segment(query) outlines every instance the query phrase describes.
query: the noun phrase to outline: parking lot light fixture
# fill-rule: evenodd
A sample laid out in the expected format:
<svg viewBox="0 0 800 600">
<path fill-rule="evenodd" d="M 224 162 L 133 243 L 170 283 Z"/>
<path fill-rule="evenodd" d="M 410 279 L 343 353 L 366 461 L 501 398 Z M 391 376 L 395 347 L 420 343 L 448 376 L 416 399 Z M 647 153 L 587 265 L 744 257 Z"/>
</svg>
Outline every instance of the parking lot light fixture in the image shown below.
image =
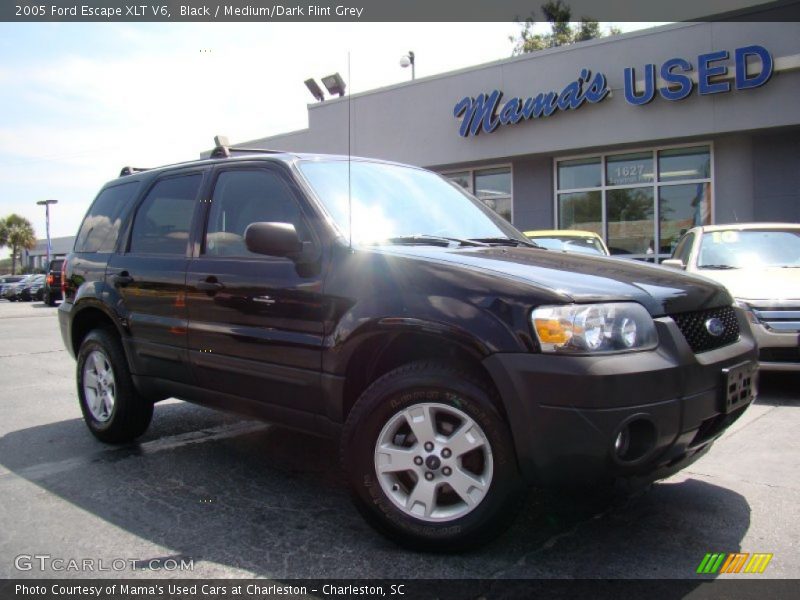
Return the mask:
<svg viewBox="0 0 800 600">
<path fill-rule="evenodd" d="M 399 63 L 402 68 L 406 68 L 411 66 L 412 77 L 412 81 L 415 80 L 415 54 L 413 51 L 409 51 L 406 55 L 402 56 Z"/>
<path fill-rule="evenodd" d="M 49 207 L 51 204 L 55 204 L 59 201 L 55 199 L 48 199 L 46 200 L 37 201 L 37 205 L 44 205 L 46 214 L 46 227 L 47 249 L 47 265 L 49 265 L 51 258 L 51 247 L 50 226 Z"/>
</svg>

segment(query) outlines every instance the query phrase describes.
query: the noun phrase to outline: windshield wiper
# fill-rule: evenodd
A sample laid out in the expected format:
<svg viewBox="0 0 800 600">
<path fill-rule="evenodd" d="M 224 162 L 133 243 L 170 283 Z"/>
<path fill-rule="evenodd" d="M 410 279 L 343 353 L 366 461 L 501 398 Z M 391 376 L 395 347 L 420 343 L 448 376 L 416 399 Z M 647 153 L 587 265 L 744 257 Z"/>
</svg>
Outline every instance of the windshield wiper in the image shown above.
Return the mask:
<svg viewBox="0 0 800 600">
<path fill-rule="evenodd" d="M 496 237 L 489 237 L 485 238 L 471 238 L 470 241 L 477 242 L 489 245 L 507 245 L 516 247 L 521 246 L 544 249 L 543 247 L 531 241 L 525 241 L 514 238 Z"/>
<path fill-rule="evenodd" d="M 451 237 L 423 234 L 415 234 L 415 235 L 392 237 L 384 240 L 376 241 L 375 244 L 387 243 L 394 244 L 425 245 L 435 245 L 447 247 L 454 243 L 461 245 L 472 246 L 484 246 L 489 245 L 476 240 L 464 239 Z"/>
<path fill-rule="evenodd" d="M 726 270 L 731 269 L 735 269 L 739 268 L 730 265 L 722 264 L 713 264 L 707 265 L 698 265 L 699 268 L 703 269 Z"/>
</svg>

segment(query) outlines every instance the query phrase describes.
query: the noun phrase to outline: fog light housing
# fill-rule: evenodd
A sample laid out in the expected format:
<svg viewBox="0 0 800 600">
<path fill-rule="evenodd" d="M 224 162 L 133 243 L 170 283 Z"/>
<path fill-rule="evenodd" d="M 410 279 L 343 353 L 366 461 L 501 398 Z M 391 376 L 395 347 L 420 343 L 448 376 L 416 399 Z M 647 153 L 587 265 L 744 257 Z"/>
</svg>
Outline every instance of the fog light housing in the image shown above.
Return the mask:
<svg viewBox="0 0 800 600">
<path fill-rule="evenodd" d="M 613 455 L 616 461 L 622 464 L 633 464 L 645 459 L 655 449 L 657 438 L 656 428 L 652 421 L 648 418 L 640 416 L 632 419 L 624 424 L 619 430 L 613 441 Z"/>
</svg>

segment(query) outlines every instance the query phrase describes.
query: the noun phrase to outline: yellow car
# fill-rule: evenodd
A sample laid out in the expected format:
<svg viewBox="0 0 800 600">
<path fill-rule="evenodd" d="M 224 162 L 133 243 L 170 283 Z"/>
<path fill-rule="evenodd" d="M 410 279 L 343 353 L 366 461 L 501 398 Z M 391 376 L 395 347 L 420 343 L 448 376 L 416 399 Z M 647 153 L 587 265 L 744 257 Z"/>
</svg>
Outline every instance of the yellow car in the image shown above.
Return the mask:
<svg viewBox="0 0 800 600">
<path fill-rule="evenodd" d="M 537 244 L 547 249 L 598 255 L 609 256 L 610 252 L 602 238 L 596 232 L 580 230 L 533 230 L 523 232 L 526 236 Z"/>
</svg>

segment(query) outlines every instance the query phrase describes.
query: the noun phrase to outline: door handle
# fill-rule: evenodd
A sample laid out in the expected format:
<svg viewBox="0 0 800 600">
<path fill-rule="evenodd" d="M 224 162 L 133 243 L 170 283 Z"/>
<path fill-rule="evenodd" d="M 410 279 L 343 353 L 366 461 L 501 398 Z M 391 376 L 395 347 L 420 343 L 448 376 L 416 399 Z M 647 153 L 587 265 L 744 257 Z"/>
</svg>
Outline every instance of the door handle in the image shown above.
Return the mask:
<svg viewBox="0 0 800 600">
<path fill-rule="evenodd" d="M 220 290 L 224 288 L 225 286 L 214 278 L 209 278 L 207 279 L 198 281 L 196 285 L 197 289 L 202 291 L 211 292 L 215 292 Z"/>
<path fill-rule="evenodd" d="M 123 287 L 129 285 L 135 281 L 133 277 L 129 275 L 128 271 L 124 271 L 119 274 L 115 275 L 112 280 L 115 286 L 117 285 Z"/>
</svg>

